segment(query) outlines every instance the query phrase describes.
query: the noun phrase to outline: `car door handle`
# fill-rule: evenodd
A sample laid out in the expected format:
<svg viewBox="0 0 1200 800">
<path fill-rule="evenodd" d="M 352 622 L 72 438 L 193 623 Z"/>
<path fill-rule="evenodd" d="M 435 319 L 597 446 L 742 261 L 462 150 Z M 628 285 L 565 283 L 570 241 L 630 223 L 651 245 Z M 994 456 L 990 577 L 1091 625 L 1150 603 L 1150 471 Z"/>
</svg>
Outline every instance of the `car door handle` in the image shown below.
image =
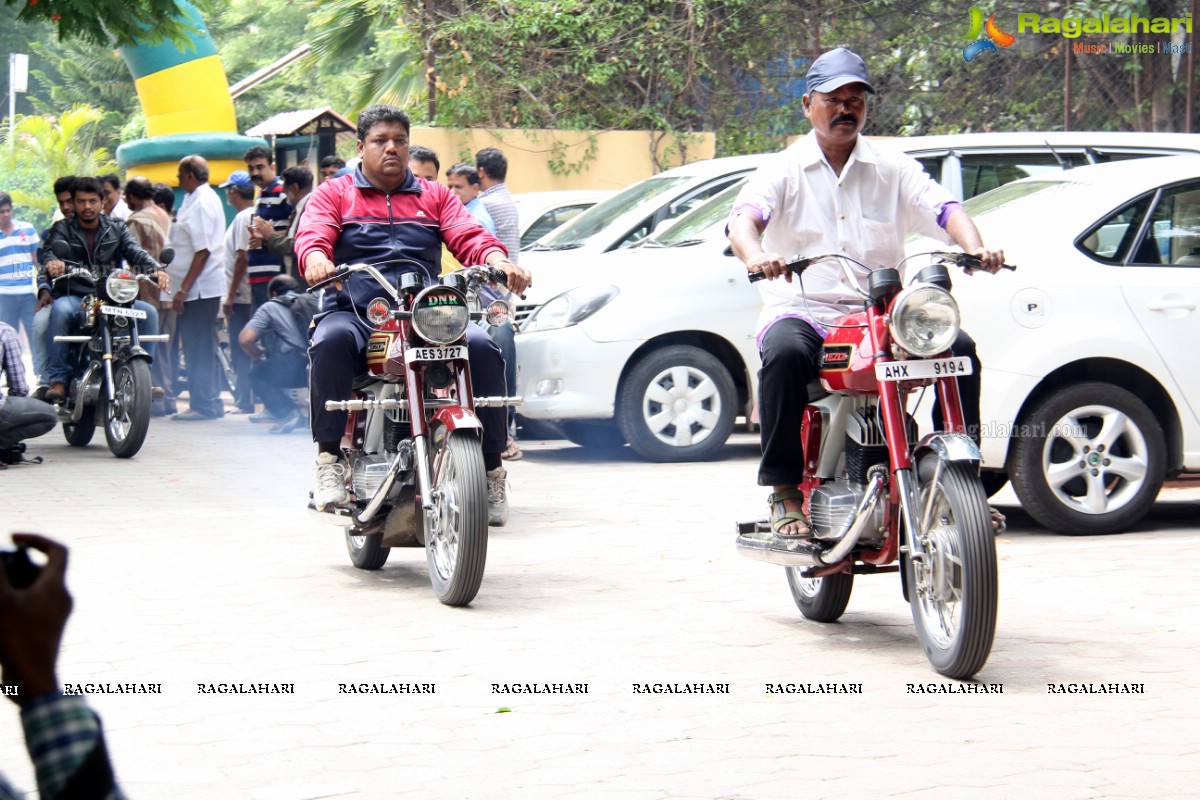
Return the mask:
<svg viewBox="0 0 1200 800">
<path fill-rule="evenodd" d="M 1160 311 L 1181 310 L 1192 311 L 1196 310 L 1196 304 L 1189 300 L 1184 299 L 1176 300 L 1169 300 L 1164 299 L 1147 303 L 1147 309 L 1155 311 Z"/>
</svg>

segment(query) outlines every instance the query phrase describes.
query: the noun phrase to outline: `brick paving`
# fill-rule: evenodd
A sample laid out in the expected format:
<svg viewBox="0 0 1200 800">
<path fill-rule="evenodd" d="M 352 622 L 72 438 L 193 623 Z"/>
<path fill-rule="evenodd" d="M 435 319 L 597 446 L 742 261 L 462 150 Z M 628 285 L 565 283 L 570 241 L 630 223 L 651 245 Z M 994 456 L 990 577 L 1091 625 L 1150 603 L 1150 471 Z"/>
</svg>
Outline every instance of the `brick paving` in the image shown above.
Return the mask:
<svg viewBox="0 0 1200 800">
<path fill-rule="evenodd" d="M 590 461 L 587 451 L 562 443 L 525 442 L 526 460 L 509 465 L 512 511 L 508 528 L 493 531 L 483 588 L 470 609 L 443 608 L 429 588 L 422 551 L 398 549 L 379 573 L 351 568 L 338 530 L 311 520 L 304 509 L 313 449 L 304 435 L 276 436 L 233 415 L 221 421 L 189 424 L 155 419 L 144 451 L 131 461 L 114 460 L 99 437 L 87 449 L 70 449 L 56 431 L 30 444 L 47 463 L 0 472 L 0 530 L 40 530 L 72 545 L 70 582 L 77 606 L 65 640 L 59 677 L 69 683 L 161 683 L 161 695 L 90 694 L 103 719 L 120 781 L 133 798 L 607 798 L 629 800 L 672 798 L 1168 798 L 1200 795 L 1200 647 L 1192 611 L 1200 488 L 1168 488 L 1154 513 L 1134 533 L 1099 537 L 1056 537 L 1034 527 L 1008 494 L 1011 531 L 1000 539 L 1001 604 L 996 645 L 978 682 L 1003 685 L 1003 694 L 912 694 L 908 684 L 947 684 L 925 664 L 896 575 L 860 578 L 842 622 L 822 627 L 799 617 L 780 569 L 741 558 L 733 548 L 733 522 L 765 513 L 764 492 L 754 485 L 754 439 L 740 434 L 720 462 L 650 466 L 623 452 Z M 0 750 L 8 777 L 32 788 L 15 709 L 0 715 Z M 1144 684 L 1144 695 L 1048 694 L 1048 684 Z M 767 694 L 766 683 L 862 685 L 862 694 Z M 435 694 L 343 694 L 338 685 L 434 683 Z M 294 694 L 201 694 L 199 684 L 294 684 Z M 495 694 L 492 684 L 587 684 L 587 694 Z M 634 694 L 634 684 L 729 684 L 722 694 Z"/>
</svg>

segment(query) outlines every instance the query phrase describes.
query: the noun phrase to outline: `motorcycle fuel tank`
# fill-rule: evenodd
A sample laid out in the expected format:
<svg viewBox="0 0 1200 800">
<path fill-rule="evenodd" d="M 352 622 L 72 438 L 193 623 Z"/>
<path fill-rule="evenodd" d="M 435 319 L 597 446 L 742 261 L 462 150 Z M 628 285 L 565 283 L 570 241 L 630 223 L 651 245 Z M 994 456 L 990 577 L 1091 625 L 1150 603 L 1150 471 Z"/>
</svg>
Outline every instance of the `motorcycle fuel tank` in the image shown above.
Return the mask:
<svg viewBox="0 0 1200 800">
<path fill-rule="evenodd" d="M 840 318 L 831 329 L 823 344 L 819 366 L 819 378 L 827 391 L 855 395 L 878 395 L 878 382 L 875 376 L 872 355 L 871 339 L 867 325 L 866 312 Z M 884 325 L 881 318 L 877 324 Z"/>
</svg>

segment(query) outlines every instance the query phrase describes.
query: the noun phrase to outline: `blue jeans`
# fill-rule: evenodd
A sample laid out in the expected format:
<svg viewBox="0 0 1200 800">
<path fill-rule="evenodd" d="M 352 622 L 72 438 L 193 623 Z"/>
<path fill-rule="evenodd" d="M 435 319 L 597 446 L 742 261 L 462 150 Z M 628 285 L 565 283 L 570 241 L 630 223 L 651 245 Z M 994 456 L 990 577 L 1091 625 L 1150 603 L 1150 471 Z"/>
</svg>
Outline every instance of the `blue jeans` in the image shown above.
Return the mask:
<svg viewBox="0 0 1200 800">
<path fill-rule="evenodd" d="M 81 298 L 77 296 L 65 296 L 56 299 L 51 307 L 47 336 L 47 343 L 49 352 L 48 377 L 49 382 L 67 384 L 72 376 L 72 366 L 70 362 L 70 345 L 65 343 L 54 343 L 54 337 L 70 335 L 71 331 L 79 326 L 82 321 Z M 132 307 L 147 312 L 147 317 L 137 321 L 139 335 L 155 335 L 158 331 L 158 310 L 141 300 L 135 300 Z M 153 344 L 147 343 L 144 348 L 153 353 Z"/>
<path fill-rule="evenodd" d="M 19 334 L 22 326 L 24 326 L 26 334 L 32 345 L 33 339 L 33 327 L 34 311 L 37 300 L 36 296 L 30 290 L 21 294 L 0 294 L 0 322 L 4 322 L 14 328 Z"/>
<path fill-rule="evenodd" d="M 514 327 L 511 321 L 507 321 L 498 326 L 488 326 L 484 328 L 499 348 L 505 363 L 505 376 L 508 395 L 512 395 L 517 391 L 516 375 L 517 365 Z M 508 427 L 510 431 L 515 432 L 513 425 L 515 417 L 515 407 L 509 405 L 506 410 Z"/>
<path fill-rule="evenodd" d="M 52 306 L 48 305 L 36 312 L 34 317 L 31 340 L 33 341 L 32 354 L 34 371 L 39 385 L 45 386 L 49 384 L 49 345 L 48 330 Z"/>
</svg>

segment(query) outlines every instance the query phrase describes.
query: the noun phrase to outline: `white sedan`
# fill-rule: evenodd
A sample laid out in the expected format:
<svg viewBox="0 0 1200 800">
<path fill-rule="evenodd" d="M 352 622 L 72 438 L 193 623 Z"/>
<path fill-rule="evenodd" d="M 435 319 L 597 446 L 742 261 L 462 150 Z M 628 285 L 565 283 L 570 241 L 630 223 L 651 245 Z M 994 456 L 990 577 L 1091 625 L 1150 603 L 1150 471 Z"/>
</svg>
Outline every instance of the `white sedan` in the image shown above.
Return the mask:
<svg viewBox="0 0 1200 800">
<path fill-rule="evenodd" d="M 984 467 L 1006 471 L 1025 509 L 1045 526 L 1067 533 L 1110 533 L 1131 527 L 1154 502 L 1165 476 L 1200 470 L 1200 362 L 1195 353 L 1200 334 L 1200 157 L 1180 156 L 1083 167 L 1017 181 L 966 202 L 988 245 L 1003 248 L 1016 272 L 955 278 L 954 294 L 960 305 L 964 328 L 975 338 L 983 365 L 982 421 Z M 917 241 L 909 251 L 929 249 L 928 242 Z"/>
<path fill-rule="evenodd" d="M 518 212 L 520 233 L 520 245 L 523 250 L 528 249 L 541 238 L 593 206 L 615 194 L 615 190 L 572 190 L 519 193 L 511 195 Z"/>
<path fill-rule="evenodd" d="M 745 267 L 729 253 L 723 228 L 740 183 L 687 214 L 661 234 L 635 248 L 620 250 L 589 259 L 579 271 L 579 286 L 546 302 L 524 323 L 517 337 L 520 394 L 524 397 L 523 417 L 557 422 L 567 437 L 581 444 L 619 446 L 626 441 L 642 456 L 655 461 L 692 461 L 714 456 L 729 436 L 736 417 L 748 414 L 753 405 L 759 359 L 753 337 L 754 322 L 761 304 L 759 293 L 747 280 Z"/>
</svg>

